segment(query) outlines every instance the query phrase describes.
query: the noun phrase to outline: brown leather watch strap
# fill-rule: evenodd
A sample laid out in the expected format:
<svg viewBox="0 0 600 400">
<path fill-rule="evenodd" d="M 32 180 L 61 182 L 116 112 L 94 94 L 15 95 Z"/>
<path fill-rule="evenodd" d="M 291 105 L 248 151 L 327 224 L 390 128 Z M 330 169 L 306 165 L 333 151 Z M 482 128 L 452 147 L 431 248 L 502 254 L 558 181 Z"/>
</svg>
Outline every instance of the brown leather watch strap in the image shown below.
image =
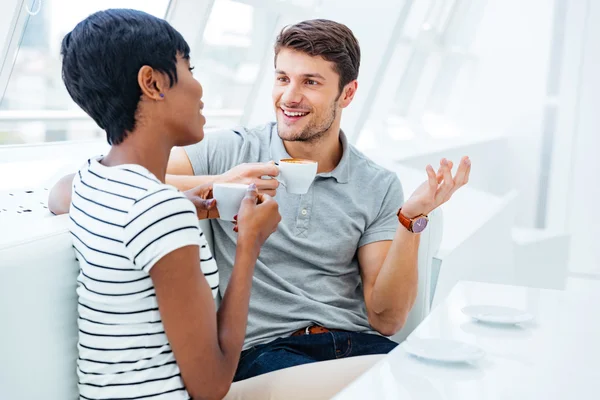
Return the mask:
<svg viewBox="0 0 600 400">
<path fill-rule="evenodd" d="M 399 221 L 406 229 L 412 232 L 412 220 L 406 217 L 401 213 L 402 209 L 403 208 L 400 208 L 397 214 Z"/>
</svg>

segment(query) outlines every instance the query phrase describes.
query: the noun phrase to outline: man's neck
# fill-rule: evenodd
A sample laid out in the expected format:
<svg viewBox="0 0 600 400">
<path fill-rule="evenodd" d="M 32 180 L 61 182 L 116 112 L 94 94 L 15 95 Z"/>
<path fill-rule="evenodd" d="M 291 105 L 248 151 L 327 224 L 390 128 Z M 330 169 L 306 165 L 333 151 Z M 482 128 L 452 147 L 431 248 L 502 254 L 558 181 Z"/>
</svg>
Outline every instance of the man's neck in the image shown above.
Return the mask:
<svg viewBox="0 0 600 400">
<path fill-rule="evenodd" d="M 335 169 L 341 160 L 343 153 L 343 147 L 340 138 L 340 131 L 339 124 L 335 130 L 331 129 L 323 136 L 314 142 L 286 141 L 283 142 L 285 149 L 292 158 L 296 158 L 312 160 L 318 162 L 318 169 L 317 173 L 324 173 L 329 172 Z"/>
</svg>

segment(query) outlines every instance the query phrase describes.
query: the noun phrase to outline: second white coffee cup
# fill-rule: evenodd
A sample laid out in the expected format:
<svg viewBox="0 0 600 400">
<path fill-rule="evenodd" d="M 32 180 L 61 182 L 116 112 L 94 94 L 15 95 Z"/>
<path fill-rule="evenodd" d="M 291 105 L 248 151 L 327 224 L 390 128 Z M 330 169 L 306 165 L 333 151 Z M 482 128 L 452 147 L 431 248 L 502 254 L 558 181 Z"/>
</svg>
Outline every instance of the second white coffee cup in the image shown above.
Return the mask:
<svg viewBox="0 0 600 400">
<path fill-rule="evenodd" d="M 213 196 L 217 203 L 216 205 L 219 212 L 220 219 L 228 221 L 234 221 L 234 216 L 238 214 L 242 201 L 246 194 L 249 185 L 233 183 L 217 183 L 213 185 Z"/>
</svg>

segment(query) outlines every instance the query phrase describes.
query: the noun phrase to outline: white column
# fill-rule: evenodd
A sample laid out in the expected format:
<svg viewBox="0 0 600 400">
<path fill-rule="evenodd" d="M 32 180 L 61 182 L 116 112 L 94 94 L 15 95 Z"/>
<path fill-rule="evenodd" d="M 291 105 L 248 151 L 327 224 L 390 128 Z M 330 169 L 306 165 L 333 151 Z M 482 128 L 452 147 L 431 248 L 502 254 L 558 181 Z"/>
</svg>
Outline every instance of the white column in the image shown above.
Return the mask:
<svg viewBox="0 0 600 400">
<path fill-rule="evenodd" d="M 575 140 L 577 135 L 580 112 L 579 112 L 583 86 L 583 71 L 586 41 L 597 44 L 598 40 L 586 34 L 586 27 L 593 23 L 592 16 L 588 16 L 589 1 L 568 1 L 565 25 L 559 94 L 556 99 L 558 114 L 555 131 L 548 191 L 546 222 L 547 228 L 553 231 L 567 231 L 568 225 L 568 211 L 570 200 L 572 198 L 571 187 L 574 163 Z"/>
<path fill-rule="evenodd" d="M 564 192 L 568 194 L 565 216 L 567 230 L 572 234 L 572 241 L 570 259 L 570 271 L 575 272 L 600 275 L 600 156 L 600 50 L 600 3 L 590 0 L 583 40 L 584 44 L 580 80 L 571 79 L 567 84 L 579 86 L 575 123 L 570 131 L 558 133 L 564 135 L 572 134 L 572 148 L 570 164 L 556 165 L 557 175 L 561 169 L 570 169 L 568 184 Z M 583 25 L 579 23 L 569 28 L 580 31 Z M 556 151 L 562 151 L 559 146 Z"/>
<path fill-rule="evenodd" d="M 569 268 L 571 272 L 600 276 L 600 248 L 597 243 L 600 236 L 600 186 L 598 172 L 600 172 L 600 159 L 597 154 L 600 149 L 600 112 L 598 108 L 600 101 L 600 77 L 598 73 L 600 66 L 600 53 L 598 49 L 600 45 L 600 4 L 594 1 L 569 2 L 566 17 L 564 51 L 559 95 L 556 99 L 558 112 L 557 128 L 555 133 L 549 184 L 547 218 L 547 227 L 553 231 L 564 231 L 571 234 L 571 242 Z"/>
</svg>

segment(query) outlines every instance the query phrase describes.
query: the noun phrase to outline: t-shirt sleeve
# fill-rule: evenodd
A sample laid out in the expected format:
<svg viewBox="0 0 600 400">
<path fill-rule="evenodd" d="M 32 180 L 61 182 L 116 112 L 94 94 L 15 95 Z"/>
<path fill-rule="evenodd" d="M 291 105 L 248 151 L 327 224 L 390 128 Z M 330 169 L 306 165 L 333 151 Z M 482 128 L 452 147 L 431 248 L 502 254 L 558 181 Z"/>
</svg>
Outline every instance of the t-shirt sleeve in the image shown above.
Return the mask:
<svg viewBox="0 0 600 400">
<path fill-rule="evenodd" d="M 379 210 L 375 218 L 369 225 L 363 234 L 359 242 L 358 248 L 376 241 L 393 240 L 399 224 L 397 213 L 403 202 L 403 192 L 401 184 L 397 176 L 393 173 L 390 178 L 389 183 Z"/>
<path fill-rule="evenodd" d="M 246 140 L 243 134 L 240 130 L 225 130 L 206 133 L 204 139 L 198 143 L 184 148 L 189 158 L 195 175 L 215 175 L 222 174 L 240 163 L 240 156 L 244 150 Z"/>
<path fill-rule="evenodd" d="M 200 233 L 195 208 L 191 202 L 181 193 L 172 188 L 162 187 L 151 191 L 135 202 L 128 212 L 124 227 L 124 244 L 131 260 L 136 268 L 148 272 L 161 258 L 177 249 L 190 245 L 201 246 Z"/>
</svg>

